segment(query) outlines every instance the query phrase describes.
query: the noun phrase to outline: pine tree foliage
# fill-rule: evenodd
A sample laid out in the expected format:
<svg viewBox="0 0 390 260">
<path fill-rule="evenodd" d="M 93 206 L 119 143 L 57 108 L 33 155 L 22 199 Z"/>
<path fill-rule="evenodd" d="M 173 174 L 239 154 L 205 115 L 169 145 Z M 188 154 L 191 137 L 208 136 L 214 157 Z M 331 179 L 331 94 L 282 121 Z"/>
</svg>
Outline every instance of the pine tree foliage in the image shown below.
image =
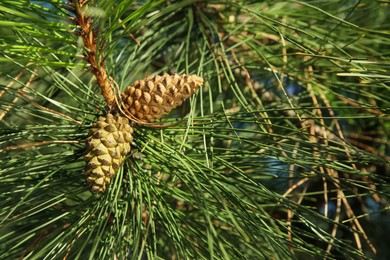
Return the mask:
<svg viewBox="0 0 390 260">
<path fill-rule="evenodd" d="M 117 96 L 136 81 L 157 74 L 193 74 L 203 78 L 204 83 L 197 93 L 154 126 L 134 123 L 132 149 L 104 193 L 96 194 L 90 191 L 83 173 L 85 165 L 83 158 L 88 130 L 98 119 L 109 111 L 94 76 L 83 40 L 78 36 L 73 14 L 62 0 L 16 1 L 0 0 L 0 258 L 65 259 L 183 259 L 214 258 L 218 259 L 365 258 L 389 256 L 383 236 L 390 228 L 384 221 L 389 214 L 389 160 L 390 16 L 390 1 L 355 1 L 320 0 L 316 1 L 217 1 L 177 0 L 171 1 L 91 0 L 84 11 L 91 17 L 96 40 L 96 55 L 103 63 L 111 81 L 115 83 Z"/>
</svg>

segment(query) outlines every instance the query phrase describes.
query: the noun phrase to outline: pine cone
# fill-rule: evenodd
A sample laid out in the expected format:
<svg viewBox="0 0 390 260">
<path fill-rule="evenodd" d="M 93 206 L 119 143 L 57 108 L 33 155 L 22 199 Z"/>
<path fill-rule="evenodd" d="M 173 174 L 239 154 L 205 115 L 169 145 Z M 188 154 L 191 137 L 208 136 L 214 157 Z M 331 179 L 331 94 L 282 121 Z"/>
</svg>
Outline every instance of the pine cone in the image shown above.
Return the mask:
<svg viewBox="0 0 390 260">
<path fill-rule="evenodd" d="M 183 101 L 195 93 L 198 88 L 202 85 L 203 79 L 195 75 L 181 75 L 175 74 L 173 75 L 165 74 L 163 75 L 149 76 L 145 79 L 136 81 L 121 94 L 123 109 L 137 119 L 143 122 L 153 122 L 164 114 L 168 114 L 173 109 L 181 105 Z"/>
<path fill-rule="evenodd" d="M 110 183 L 110 179 L 114 176 L 123 162 L 126 155 L 131 149 L 130 144 L 134 138 L 132 136 L 133 130 L 129 123 L 129 120 L 118 113 L 114 114 L 109 113 L 105 116 L 100 117 L 96 123 L 90 128 L 86 143 L 86 153 L 84 157 L 87 163 L 85 169 L 85 173 L 91 190 L 100 192 L 106 190 L 106 184 Z"/>
</svg>

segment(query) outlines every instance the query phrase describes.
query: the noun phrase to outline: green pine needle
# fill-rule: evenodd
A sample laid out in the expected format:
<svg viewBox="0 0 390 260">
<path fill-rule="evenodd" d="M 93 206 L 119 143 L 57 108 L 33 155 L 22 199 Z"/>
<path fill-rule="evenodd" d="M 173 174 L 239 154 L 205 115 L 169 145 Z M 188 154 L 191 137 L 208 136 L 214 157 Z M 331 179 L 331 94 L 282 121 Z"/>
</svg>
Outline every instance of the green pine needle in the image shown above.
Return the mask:
<svg viewBox="0 0 390 260">
<path fill-rule="evenodd" d="M 83 156 L 88 128 L 102 115 L 108 111 L 89 66 L 83 58 L 84 48 L 81 40 L 72 32 L 77 28 L 70 21 L 71 13 L 64 8 L 65 1 L 23 1 L 0 1 L 0 258 L 65 259 L 228 259 L 385 258 L 390 256 L 384 241 L 389 229 L 387 222 L 390 192 L 389 179 L 389 146 L 390 32 L 389 3 L 385 1 L 359 1 L 353 4 L 342 1 L 201 1 L 191 0 L 169 1 L 90 1 L 88 13 L 93 19 L 97 36 L 98 53 L 103 59 L 108 73 L 122 91 L 133 82 L 150 74 L 175 73 L 195 74 L 203 77 L 206 83 L 193 97 L 161 121 L 169 127 L 157 128 L 136 125 L 131 153 L 104 193 L 94 194 L 89 191 L 83 171 L 85 164 Z"/>
</svg>

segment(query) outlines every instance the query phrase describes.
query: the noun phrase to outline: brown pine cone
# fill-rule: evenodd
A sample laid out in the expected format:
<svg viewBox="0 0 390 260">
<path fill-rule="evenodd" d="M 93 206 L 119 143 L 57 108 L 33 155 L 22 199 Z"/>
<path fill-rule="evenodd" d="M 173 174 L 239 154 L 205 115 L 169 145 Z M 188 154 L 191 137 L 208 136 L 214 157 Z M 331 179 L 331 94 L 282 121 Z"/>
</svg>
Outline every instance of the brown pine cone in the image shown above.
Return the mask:
<svg viewBox="0 0 390 260">
<path fill-rule="evenodd" d="M 85 169 L 85 173 L 91 190 L 99 192 L 104 191 L 111 178 L 115 175 L 124 160 L 126 155 L 131 149 L 130 144 L 133 139 L 132 135 L 133 131 L 128 119 L 119 113 L 114 114 L 109 113 L 105 116 L 100 117 L 96 123 L 90 128 L 86 143 L 86 153 L 84 157 L 87 163 Z"/>
<path fill-rule="evenodd" d="M 203 79 L 195 75 L 181 75 L 175 74 L 173 75 L 165 74 L 161 76 L 157 75 L 153 76 L 149 76 L 143 80 L 137 80 L 121 94 L 122 102 L 122 106 L 126 113 L 130 114 L 135 118 L 142 122 L 153 122 L 164 114 L 168 114 L 173 109 L 181 105 L 183 101 L 195 93 L 198 88 L 202 85 Z"/>
</svg>

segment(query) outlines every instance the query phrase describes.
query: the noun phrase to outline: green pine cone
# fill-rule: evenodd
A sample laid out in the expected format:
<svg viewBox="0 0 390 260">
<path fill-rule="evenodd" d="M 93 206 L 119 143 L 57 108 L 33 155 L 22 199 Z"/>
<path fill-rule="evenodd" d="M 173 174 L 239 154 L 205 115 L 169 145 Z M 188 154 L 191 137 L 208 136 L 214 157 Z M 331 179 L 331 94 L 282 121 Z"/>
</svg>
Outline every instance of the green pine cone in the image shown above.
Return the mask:
<svg viewBox="0 0 390 260">
<path fill-rule="evenodd" d="M 133 139 L 133 129 L 130 125 L 129 120 L 118 113 L 113 114 L 109 113 L 105 116 L 100 117 L 96 123 L 90 128 L 86 143 L 86 152 L 84 158 L 87 163 L 85 170 L 85 174 L 91 190 L 99 192 L 106 190 L 106 185 L 110 183 L 111 178 L 114 177 L 119 168 L 123 162 L 127 153 L 129 153 L 131 149 L 130 144 Z"/>
</svg>

